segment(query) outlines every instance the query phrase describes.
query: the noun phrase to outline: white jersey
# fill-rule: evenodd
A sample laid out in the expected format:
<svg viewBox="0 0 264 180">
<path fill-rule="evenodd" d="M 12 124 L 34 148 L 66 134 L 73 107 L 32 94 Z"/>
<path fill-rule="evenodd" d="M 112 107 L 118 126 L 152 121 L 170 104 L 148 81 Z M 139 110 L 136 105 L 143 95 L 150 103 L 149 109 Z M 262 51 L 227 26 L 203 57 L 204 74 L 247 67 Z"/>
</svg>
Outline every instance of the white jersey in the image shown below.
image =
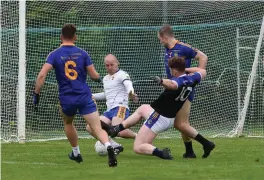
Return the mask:
<svg viewBox="0 0 264 180">
<path fill-rule="evenodd" d="M 119 106 L 123 106 L 127 108 L 129 108 L 128 105 L 128 93 L 126 88 L 123 82 L 127 80 L 131 81 L 129 76 L 126 72 L 122 70 L 118 70 L 115 74 L 111 75 L 106 75 L 103 79 L 104 91 L 106 99 L 107 110 L 109 110 L 115 107 Z"/>
</svg>

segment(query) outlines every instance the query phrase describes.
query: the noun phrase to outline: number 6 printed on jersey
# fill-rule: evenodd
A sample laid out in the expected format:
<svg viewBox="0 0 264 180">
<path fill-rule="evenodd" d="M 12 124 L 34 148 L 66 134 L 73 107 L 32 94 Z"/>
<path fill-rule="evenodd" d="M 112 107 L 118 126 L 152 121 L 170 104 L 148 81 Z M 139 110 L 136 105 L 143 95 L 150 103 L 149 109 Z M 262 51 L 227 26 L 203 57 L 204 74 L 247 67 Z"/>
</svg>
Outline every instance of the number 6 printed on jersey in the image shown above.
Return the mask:
<svg viewBox="0 0 264 180">
<path fill-rule="evenodd" d="M 76 67 L 76 63 L 74 61 L 70 60 L 71 61 L 67 61 L 65 64 L 65 74 L 68 79 L 72 80 L 76 80 L 78 76 L 77 70 L 76 72 L 75 70 L 70 68 L 70 64 L 72 67 Z"/>
</svg>

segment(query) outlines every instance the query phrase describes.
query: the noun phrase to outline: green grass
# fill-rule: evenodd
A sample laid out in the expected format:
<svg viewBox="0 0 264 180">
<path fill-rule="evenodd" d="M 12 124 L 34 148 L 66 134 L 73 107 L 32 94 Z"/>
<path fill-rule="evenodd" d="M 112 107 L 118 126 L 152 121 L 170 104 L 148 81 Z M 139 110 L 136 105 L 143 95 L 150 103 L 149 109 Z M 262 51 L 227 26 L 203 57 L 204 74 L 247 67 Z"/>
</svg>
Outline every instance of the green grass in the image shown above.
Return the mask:
<svg viewBox="0 0 264 180">
<path fill-rule="evenodd" d="M 2 144 L 2 160 L 1 164 L 2 170 L 2 179 L 6 180 L 102 180 L 169 180 L 173 179 L 184 180 L 262 180 L 264 176 L 264 139 L 258 138 L 250 138 L 222 139 L 218 138 L 213 140 L 216 144 L 216 148 L 208 159 L 201 159 L 202 149 L 198 143 L 194 142 L 194 148 L 198 158 L 196 159 L 183 159 L 182 156 L 184 149 L 181 139 L 159 139 L 155 141 L 155 145 L 162 148 L 166 147 L 170 147 L 174 158 L 172 161 L 164 160 L 151 156 L 136 155 L 132 150 L 133 140 L 117 140 L 124 146 L 125 150 L 118 158 L 118 168 L 109 168 L 107 164 L 107 157 L 101 157 L 95 154 L 94 149 L 95 139 L 84 139 L 80 140 L 81 151 L 84 159 L 84 163 L 78 164 L 68 159 L 67 155 L 71 150 L 70 146 L 66 140 L 45 142 L 38 142 L 22 144 Z"/>
</svg>

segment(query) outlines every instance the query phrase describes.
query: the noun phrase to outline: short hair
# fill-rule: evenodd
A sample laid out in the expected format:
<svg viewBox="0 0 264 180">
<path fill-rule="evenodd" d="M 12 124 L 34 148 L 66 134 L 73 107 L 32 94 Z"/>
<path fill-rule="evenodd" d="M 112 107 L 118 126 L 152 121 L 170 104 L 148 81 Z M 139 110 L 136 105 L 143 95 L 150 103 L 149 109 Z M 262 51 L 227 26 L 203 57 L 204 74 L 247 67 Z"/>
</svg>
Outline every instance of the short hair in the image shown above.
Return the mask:
<svg viewBox="0 0 264 180">
<path fill-rule="evenodd" d="M 65 24 L 62 28 L 61 33 L 63 37 L 63 38 L 68 39 L 73 39 L 76 33 L 76 28 L 74 24 Z"/>
<path fill-rule="evenodd" d="M 168 24 L 164 25 L 159 31 L 159 35 L 162 37 L 166 36 L 165 35 L 170 37 L 174 37 L 174 35 L 172 27 Z"/>
<path fill-rule="evenodd" d="M 185 57 L 174 56 L 176 57 L 171 57 L 173 58 L 169 59 L 168 64 L 170 68 L 178 70 L 180 72 L 185 72 Z"/>
</svg>

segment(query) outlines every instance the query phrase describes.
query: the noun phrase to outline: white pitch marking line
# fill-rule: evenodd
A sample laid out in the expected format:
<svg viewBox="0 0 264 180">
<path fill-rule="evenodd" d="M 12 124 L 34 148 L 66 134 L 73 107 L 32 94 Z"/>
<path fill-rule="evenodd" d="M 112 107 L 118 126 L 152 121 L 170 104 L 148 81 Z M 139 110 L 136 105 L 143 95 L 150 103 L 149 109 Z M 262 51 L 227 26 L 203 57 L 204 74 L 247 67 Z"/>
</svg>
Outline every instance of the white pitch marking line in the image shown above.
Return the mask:
<svg viewBox="0 0 264 180">
<path fill-rule="evenodd" d="M 33 165 L 46 165 L 59 166 L 64 165 L 66 164 L 61 164 L 51 163 L 37 162 L 31 162 L 33 163 L 26 162 L 12 161 L 2 161 L 3 164 L 18 164 Z"/>
</svg>

